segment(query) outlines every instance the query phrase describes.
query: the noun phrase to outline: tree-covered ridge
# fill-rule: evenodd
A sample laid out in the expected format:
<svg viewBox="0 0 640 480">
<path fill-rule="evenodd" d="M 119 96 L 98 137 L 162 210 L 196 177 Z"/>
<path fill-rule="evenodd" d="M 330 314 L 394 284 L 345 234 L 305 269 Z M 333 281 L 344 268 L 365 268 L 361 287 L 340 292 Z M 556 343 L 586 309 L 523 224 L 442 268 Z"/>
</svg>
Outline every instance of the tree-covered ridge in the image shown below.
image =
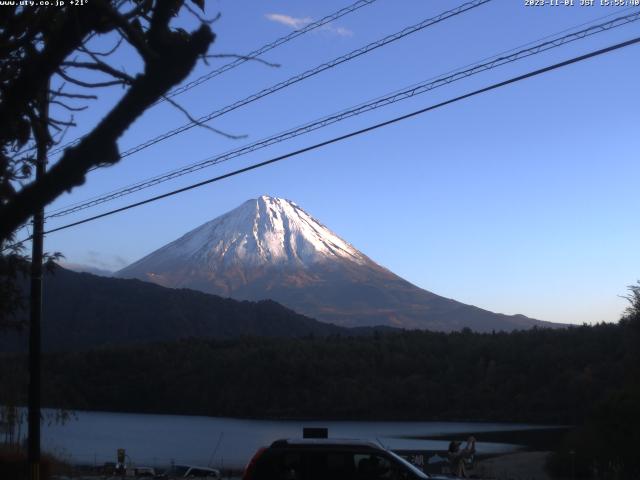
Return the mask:
<svg viewBox="0 0 640 480">
<path fill-rule="evenodd" d="M 593 407 L 624 385 L 629 359 L 629 345 L 626 341 L 628 326 L 604 324 L 557 330 L 538 329 L 511 333 L 477 334 L 468 331 L 450 334 L 413 331 L 359 337 L 339 335 L 287 339 L 247 337 L 230 341 L 194 340 L 126 348 L 107 348 L 81 353 L 49 354 L 45 361 L 45 404 L 58 407 L 115 411 L 171 413 L 247 417 L 299 417 L 364 419 L 489 420 L 543 422 L 576 424 L 586 418 Z M 16 357 L 1 361 L 0 370 L 4 382 L 24 378 Z"/>
<path fill-rule="evenodd" d="M 44 404 L 51 407 L 136 412 L 194 414 L 243 417 L 456 420 L 490 420 L 570 424 L 575 426 L 549 463 L 555 474 L 568 478 L 574 474 L 581 478 L 639 478 L 640 468 L 637 453 L 640 429 L 640 365 L 640 286 L 631 287 L 631 305 L 620 323 L 575 327 L 562 330 L 534 330 L 506 333 L 479 334 L 468 331 L 447 334 L 418 331 L 377 333 L 367 336 L 333 335 L 296 338 L 243 337 L 230 340 L 190 340 L 125 347 L 105 347 L 89 351 L 48 354 L 44 361 Z M 25 357 L 7 354 L 0 357 L 0 403 L 17 405 L 25 403 L 26 380 Z"/>
<path fill-rule="evenodd" d="M 169 289 L 145 282 L 103 277 L 56 268 L 54 273 L 45 277 L 43 304 L 43 350 L 51 351 L 87 350 L 98 347 L 128 345 L 175 340 L 188 337 L 227 339 L 242 335 L 281 336 L 327 335 L 347 331 L 339 327 L 316 321 L 292 311 L 273 301 L 243 302 L 185 289 Z M 0 351 L 26 351 L 26 335 L 0 331 Z"/>
</svg>

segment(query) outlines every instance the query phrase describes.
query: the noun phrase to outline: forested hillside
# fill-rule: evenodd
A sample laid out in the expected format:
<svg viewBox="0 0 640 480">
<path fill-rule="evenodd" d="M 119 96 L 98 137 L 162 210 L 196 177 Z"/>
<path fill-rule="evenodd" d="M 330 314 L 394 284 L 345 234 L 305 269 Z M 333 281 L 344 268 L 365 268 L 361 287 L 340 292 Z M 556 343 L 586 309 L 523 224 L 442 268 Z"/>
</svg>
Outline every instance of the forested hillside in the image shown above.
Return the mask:
<svg viewBox="0 0 640 480">
<path fill-rule="evenodd" d="M 624 384 L 630 347 L 625 340 L 625 327 L 616 324 L 560 330 L 537 330 L 497 334 L 408 332 L 381 334 L 365 337 L 332 336 L 291 339 L 246 338 L 228 341 L 205 341 L 191 340 L 130 348 L 102 349 L 84 353 L 49 354 L 44 361 L 44 397 L 46 405 L 82 409 L 143 412 L 155 412 L 245 417 L 276 417 L 494 420 L 569 423 L 580 423 L 594 406 Z M 24 382 L 23 362 L 14 357 L 2 359 L 0 384 Z"/>
<path fill-rule="evenodd" d="M 319 335 L 346 332 L 343 328 L 313 320 L 272 301 L 251 302 L 234 300 L 187 289 L 168 289 L 146 282 L 103 277 L 56 268 L 54 273 L 45 277 L 43 304 L 43 350 L 48 351 L 76 351 L 105 346 L 116 346 L 178 340 L 191 337 L 225 339 L 246 335 L 287 337 L 314 334 Z M 0 331 L 0 351 L 26 351 L 27 340 L 25 334 L 20 335 L 9 331 Z"/>
</svg>

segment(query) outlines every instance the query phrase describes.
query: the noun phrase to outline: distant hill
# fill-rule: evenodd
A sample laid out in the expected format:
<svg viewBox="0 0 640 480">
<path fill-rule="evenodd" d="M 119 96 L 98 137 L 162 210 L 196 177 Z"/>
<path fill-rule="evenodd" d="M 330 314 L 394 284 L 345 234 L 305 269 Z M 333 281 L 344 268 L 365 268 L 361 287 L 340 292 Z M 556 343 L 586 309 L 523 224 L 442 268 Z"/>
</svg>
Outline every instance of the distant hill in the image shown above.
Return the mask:
<svg viewBox="0 0 640 480">
<path fill-rule="evenodd" d="M 205 339 L 227 339 L 247 335 L 270 337 L 292 337 L 346 333 L 346 329 L 313 320 L 297 313 L 273 301 L 238 301 L 187 289 L 171 289 L 140 281 L 101 277 L 86 273 L 77 273 L 58 267 L 54 274 L 45 276 L 43 299 L 43 350 L 48 351 L 66 351 L 85 350 L 96 347 L 128 345 L 192 338 Z M 0 336 L 0 351 L 17 351 L 26 349 L 26 336 L 4 332 Z"/>
<path fill-rule="evenodd" d="M 251 300 L 272 299 L 298 312 L 319 320 L 349 327 L 385 325 L 398 328 L 440 331 L 456 331 L 467 327 L 478 332 L 509 331 L 534 327 L 565 327 L 519 315 L 499 314 L 453 300 L 419 288 L 378 264 L 334 233 L 292 201 L 264 196 L 247 201 L 232 211 L 206 223 L 114 274 L 119 277 L 139 279 L 174 288 L 189 288 L 234 298 Z M 421 248 L 416 243 L 410 247 L 393 244 L 390 248 Z"/>
</svg>

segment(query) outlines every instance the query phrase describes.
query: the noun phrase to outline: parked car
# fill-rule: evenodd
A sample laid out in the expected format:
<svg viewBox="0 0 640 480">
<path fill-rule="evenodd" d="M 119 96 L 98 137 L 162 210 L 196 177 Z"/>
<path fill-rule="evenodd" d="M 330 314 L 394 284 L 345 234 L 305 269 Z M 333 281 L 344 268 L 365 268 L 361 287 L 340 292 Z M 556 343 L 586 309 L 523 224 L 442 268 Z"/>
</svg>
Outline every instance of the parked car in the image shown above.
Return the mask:
<svg viewBox="0 0 640 480">
<path fill-rule="evenodd" d="M 156 473 L 154 467 L 128 467 L 125 471 L 125 477 L 135 477 L 139 478 L 141 477 L 152 478 L 156 477 Z"/>
<path fill-rule="evenodd" d="M 219 480 L 221 477 L 220 471 L 216 469 L 205 467 L 186 465 L 175 465 L 171 470 L 171 476 L 178 478 L 194 478 L 214 480 Z"/>
<path fill-rule="evenodd" d="M 323 479 L 340 480 L 420 480 L 432 478 L 393 452 L 371 442 L 358 440 L 318 439 L 291 439 L 289 440 L 277 440 L 268 447 L 259 449 L 245 469 L 243 480 L 319 480 Z"/>
<path fill-rule="evenodd" d="M 152 478 L 156 476 L 156 472 L 154 468 L 150 467 L 137 467 L 133 470 L 135 471 L 135 476 L 138 477 L 152 477 Z"/>
</svg>

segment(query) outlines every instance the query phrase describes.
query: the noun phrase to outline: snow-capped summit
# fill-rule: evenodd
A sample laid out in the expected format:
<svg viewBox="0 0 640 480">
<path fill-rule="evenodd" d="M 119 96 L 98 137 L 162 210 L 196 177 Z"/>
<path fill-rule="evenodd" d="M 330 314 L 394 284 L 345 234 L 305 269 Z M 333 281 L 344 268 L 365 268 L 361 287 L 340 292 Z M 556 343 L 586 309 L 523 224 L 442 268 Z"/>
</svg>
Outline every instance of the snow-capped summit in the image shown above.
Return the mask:
<svg viewBox="0 0 640 480">
<path fill-rule="evenodd" d="M 508 330 L 546 323 L 519 315 L 511 316 L 494 313 L 444 298 L 417 287 L 377 264 L 318 221 L 293 202 L 285 199 L 263 196 L 247 201 L 235 209 L 204 224 L 116 273 L 118 277 L 138 278 L 169 287 L 194 289 L 243 300 L 273 299 L 299 312 L 317 319 L 345 326 L 388 325 L 406 328 L 421 328 L 447 331 L 467 327 L 481 331 Z"/>
<path fill-rule="evenodd" d="M 168 260 L 172 258 L 203 262 L 213 271 L 235 265 L 241 265 L 252 268 L 269 265 L 295 265 L 303 267 L 317 262 L 328 261 L 338 258 L 362 264 L 366 260 L 363 255 L 291 201 L 265 196 L 249 200 L 233 210 L 195 229 L 153 254 L 156 260 Z M 137 263 L 146 263 L 148 257 Z"/>
<path fill-rule="evenodd" d="M 120 271 L 115 275 L 145 279 L 164 286 L 195 288 L 211 293 L 234 296 L 245 286 L 275 268 L 281 273 L 286 271 L 289 282 L 302 275 L 308 280 L 313 277 L 311 271 L 323 265 L 351 264 L 354 268 L 370 264 L 374 268 L 381 268 L 290 200 L 263 195 L 259 198 L 246 201 L 238 207 L 204 224 Z"/>
</svg>

